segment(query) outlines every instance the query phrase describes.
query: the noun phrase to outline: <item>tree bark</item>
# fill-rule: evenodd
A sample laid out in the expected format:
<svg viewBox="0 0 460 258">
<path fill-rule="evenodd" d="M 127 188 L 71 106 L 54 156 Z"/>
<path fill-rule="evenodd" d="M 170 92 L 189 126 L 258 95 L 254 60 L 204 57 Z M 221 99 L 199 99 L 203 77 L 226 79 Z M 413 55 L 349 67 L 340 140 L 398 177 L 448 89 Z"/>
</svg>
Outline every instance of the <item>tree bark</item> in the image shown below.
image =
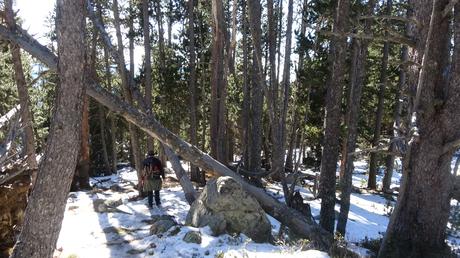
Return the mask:
<svg viewBox="0 0 460 258">
<path fill-rule="evenodd" d="M 165 61 L 164 37 L 163 23 L 162 18 L 161 4 L 161 0 L 156 0 L 154 1 L 158 30 L 158 35 L 159 53 L 159 57 L 160 77 L 160 81 L 164 79 L 165 65 L 164 61 Z"/>
<path fill-rule="evenodd" d="M 198 194 L 193 186 L 193 185 L 187 175 L 185 170 L 183 168 L 179 159 L 169 147 L 165 146 L 165 151 L 166 155 L 170 161 L 175 172 L 176 177 L 182 187 L 183 188 L 186 200 L 190 205 L 195 201 L 198 196 Z"/>
<path fill-rule="evenodd" d="M 354 156 L 348 155 L 349 152 L 354 152 L 356 147 L 356 143 L 358 131 L 358 126 L 361 102 L 362 90 L 366 82 L 366 73 L 369 41 L 363 40 L 353 39 L 352 47 L 353 51 L 350 85 L 350 92 L 348 102 L 348 108 L 346 121 L 347 131 L 346 139 L 344 142 L 344 151 L 342 154 L 342 164 L 344 167 L 344 171 L 343 175 L 340 179 L 340 187 L 341 191 L 340 196 L 340 211 L 337 223 L 337 231 L 343 236 L 345 236 L 346 227 L 350 205 L 350 198 L 352 187 L 352 181 L 354 166 Z M 382 62 L 381 84 L 385 84 L 386 80 L 386 69 L 388 61 L 388 52 L 389 46 L 385 45 L 386 50 Z M 375 0 L 370 0 L 367 4 L 367 15 L 373 15 L 375 6 Z M 365 20 L 364 29 L 365 34 L 371 34 L 371 20 Z"/>
<path fill-rule="evenodd" d="M 104 107 L 100 105 L 98 105 L 98 111 L 99 125 L 101 141 L 102 145 L 103 159 L 104 163 L 105 173 L 107 173 L 111 172 L 111 165 L 109 159 L 107 148 L 105 129 L 106 128 L 105 123 L 106 118 L 105 115 Z"/>
<path fill-rule="evenodd" d="M 227 125 L 226 116 L 227 73 L 226 64 L 225 52 L 226 46 L 226 40 L 227 28 L 224 16 L 224 9 L 222 0 L 213 0 L 212 4 L 213 32 L 212 51 L 211 103 L 211 155 L 216 159 L 224 164 L 227 164 L 226 143 L 226 129 Z"/>
<path fill-rule="evenodd" d="M 262 48 L 261 33 L 262 35 L 261 26 L 261 5 L 259 1 L 248 1 L 248 8 L 249 20 L 250 26 L 249 26 L 252 36 L 252 42 L 253 50 L 251 74 L 251 85 L 249 94 L 250 96 L 250 114 L 249 118 L 250 128 L 250 132 L 248 145 L 249 153 L 249 170 L 256 172 L 260 171 L 261 165 L 262 133 L 262 122 L 263 100 L 264 92 L 263 92 L 265 80 L 262 67 Z"/>
<path fill-rule="evenodd" d="M 133 104 L 133 100 L 132 95 L 129 88 L 130 78 L 133 78 L 128 73 L 125 67 L 125 61 L 123 51 L 123 45 L 121 32 L 120 25 L 120 21 L 118 9 L 118 0 L 114 0 L 112 8 L 114 15 L 114 25 L 116 30 L 116 34 L 118 47 L 118 61 L 117 59 L 119 70 L 121 75 L 123 94 L 125 99 L 129 104 Z M 131 141 L 133 154 L 135 166 L 137 173 L 139 179 L 142 168 L 141 167 L 141 157 L 139 141 L 138 133 L 136 129 L 132 123 L 128 123 L 128 127 Z"/>
<path fill-rule="evenodd" d="M 322 200 L 320 215 L 320 223 L 323 228 L 330 232 L 334 232 L 335 216 L 334 208 L 335 206 L 335 199 L 336 175 L 339 147 L 341 116 L 341 112 L 342 90 L 346 75 L 346 71 L 345 64 L 347 52 L 347 46 L 346 37 L 341 36 L 331 39 L 331 74 L 327 85 L 325 126 L 324 131 L 324 139 L 321 163 L 319 192 L 319 196 Z M 338 0 L 337 5 L 333 28 L 333 32 L 341 34 L 348 32 L 348 24 L 349 0 Z"/>
<path fill-rule="evenodd" d="M 58 0 L 56 21 L 58 50 L 59 55 L 58 62 L 53 65 L 58 66 L 59 84 L 55 101 L 55 109 L 46 148 L 45 154 L 40 164 L 36 184 L 29 200 L 26 210 L 24 224 L 12 254 L 12 258 L 21 257 L 52 257 L 59 233 L 65 209 L 68 193 L 77 162 L 80 141 L 82 112 L 84 91 L 85 71 L 85 9 L 83 0 Z M 50 59 L 57 60 L 52 55 Z"/>
<path fill-rule="evenodd" d="M 379 143 L 381 131 L 383 115 L 384 111 L 384 104 L 385 90 L 387 82 L 387 75 L 388 59 L 390 44 L 387 40 L 384 44 L 381 73 L 380 76 L 380 80 L 378 100 L 375 122 L 374 133 L 372 144 L 372 147 L 377 147 Z M 378 153 L 372 151 L 370 154 L 369 169 L 368 188 L 376 190 L 377 184 L 376 186 L 377 167 L 377 157 Z M 391 15 L 391 8 L 392 2 L 391 0 L 387 0 L 387 15 Z M 385 36 L 389 36 L 387 31 Z"/>
<path fill-rule="evenodd" d="M 117 162 L 118 164 L 117 155 L 117 151 L 116 130 L 116 125 L 115 121 L 116 117 L 112 114 L 110 114 L 109 118 L 110 126 L 110 130 L 111 152 L 111 169 L 114 174 L 117 170 Z M 104 46 L 105 71 L 106 86 L 109 91 L 112 91 L 112 83 L 110 67 L 109 56 L 108 50 L 106 46 Z"/>
<path fill-rule="evenodd" d="M 145 92 L 145 96 L 146 112 L 151 115 L 152 111 L 152 75 L 151 60 L 150 29 L 149 4 L 149 0 L 143 0 L 142 3 L 143 27 L 144 43 L 144 56 L 145 78 L 145 87 L 144 85 Z M 147 137 L 147 150 L 150 151 L 154 149 L 154 143 L 152 138 Z"/>
<path fill-rule="evenodd" d="M 393 115 L 394 122 L 393 125 L 393 129 L 391 132 L 391 142 L 387 152 L 394 153 L 397 151 L 397 138 L 402 137 L 399 131 L 401 124 L 401 118 L 402 106 L 401 91 L 405 88 L 406 80 L 406 67 L 400 67 L 398 87 L 396 91 L 394 112 Z M 390 154 L 386 158 L 385 165 L 386 169 L 384 174 L 382 190 L 384 192 L 390 192 L 391 183 L 394 167 L 395 155 Z M 408 59 L 407 47 L 403 46 L 402 51 L 402 63 L 407 63 Z"/>
<path fill-rule="evenodd" d="M 223 176 L 229 176 L 241 183 L 244 189 L 250 193 L 259 201 L 266 212 L 280 221 L 292 229 L 301 236 L 308 238 L 318 244 L 318 248 L 324 250 L 328 248 L 332 242 L 332 235 L 319 227 L 313 222 L 309 222 L 297 212 L 289 208 L 275 199 L 267 195 L 264 191 L 245 182 L 241 177 L 237 175 L 231 170 L 197 148 L 184 141 L 174 134 L 165 128 L 156 120 L 152 117 L 138 111 L 126 102 L 117 97 L 95 83 L 89 82 L 87 92 L 88 95 L 114 112 L 119 114 L 130 122 L 135 124 L 150 135 L 160 140 L 166 145 L 172 148 L 174 152 L 198 166 L 208 171 L 214 171 Z M 42 61 L 51 69 L 56 69 L 57 65 L 56 57 L 48 50 L 31 37 L 25 31 L 19 35 L 9 32 L 0 25 L 0 34 L 2 38 L 13 41 L 19 45 L 35 57 Z"/>
<path fill-rule="evenodd" d="M 421 63 L 413 109 L 413 125 L 411 138 L 408 149 L 404 157 L 403 174 L 398 202 L 390 220 L 378 257 L 454 257 L 445 242 L 446 234 L 446 227 L 449 215 L 453 184 L 450 165 L 452 156 L 454 150 L 444 151 L 446 144 L 458 138 L 457 128 L 460 124 L 460 115 L 454 111 L 460 109 L 460 78 L 459 74 L 460 52 L 459 13 L 456 7 L 455 22 L 452 76 L 449 84 L 443 74 L 446 68 L 449 51 L 447 42 L 451 39 L 449 33 L 450 18 L 444 18 L 442 14 L 450 0 L 437 0 L 412 2 L 419 30 L 414 28 L 416 44 L 412 61 Z"/>
<path fill-rule="evenodd" d="M 287 154 L 286 155 L 285 167 L 292 170 L 294 167 L 293 162 L 295 159 L 295 154 L 293 158 L 293 152 L 295 147 L 300 147 L 296 143 L 300 137 L 298 134 L 298 128 L 302 128 L 304 125 L 298 121 L 300 116 L 298 111 L 294 107 L 294 111 L 293 118 L 294 120 L 292 125 L 291 132 L 290 141 Z M 304 83 L 304 79 L 302 75 L 303 71 L 304 60 L 307 49 L 302 45 L 298 49 L 299 57 L 297 75 L 297 83 L 299 87 Z M 302 8 L 302 18 L 300 30 L 300 38 L 305 38 L 307 24 L 308 12 L 307 14 L 308 6 L 308 1 L 304 0 Z M 305 104 L 307 108 L 306 114 L 303 120 L 306 122 L 309 108 L 310 90 L 307 88 L 299 91 L 308 90 L 307 96 L 307 100 Z"/>
<path fill-rule="evenodd" d="M 247 13 L 247 6 L 245 1 L 241 1 L 242 11 L 242 35 L 243 67 L 243 96 L 241 116 L 242 124 L 242 139 L 241 139 L 243 163 L 245 169 L 249 169 L 249 161 L 250 157 L 249 150 L 249 145 L 250 123 L 249 119 L 250 115 L 250 90 L 248 70 L 249 64 L 248 55 L 249 57 L 249 46 L 248 39 L 249 29 Z"/>
<path fill-rule="evenodd" d="M 190 56 L 189 65 L 190 75 L 188 84 L 190 93 L 189 98 L 189 102 L 190 108 L 189 112 L 190 118 L 190 125 L 189 132 L 191 144 L 197 146 L 198 143 L 197 138 L 197 111 L 196 82 L 197 78 L 196 69 L 195 31 L 194 6 L 194 0 L 189 0 L 187 4 L 188 8 L 188 25 L 189 47 L 189 52 Z M 190 169 L 191 171 L 191 178 L 197 181 L 201 178 L 199 169 L 195 166 L 192 165 Z"/>
<path fill-rule="evenodd" d="M 34 171 L 31 177 L 31 183 L 33 188 L 37 177 L 36 170 L 38 166 L 35 153 L 35 141 L 33 129 L 33 117 L 30 108 L 30 101 L 23 69 L 20 50 L 19 45 L 11 43 L 10 48 L 13 63 L 15 79 L 18 91 L 18 95 L 20 103 L 20 112 L 25 135 L 25 147 L 27 158 L 27 162 L 31 170 Z M 14 14 L 12 6 L 13 5 L 12 0 L 5 0 L 5 6 L 6 22 L 9 29 L 14 30 L 17 28 L 14 20 Z"/>
<path fill-rule="evenodd" d="M 80 151 L 79 158 L 74 177 L 74 181 L 72 184 L 72 190 L 83 189 L 89 189 L 90 187 L 89 181 L 90 159 L 90 151 L 89 144 L 90 134 L 89 129 L 90 131 L 89 124 L 89 99 L 87 96 L 83 96 L 83 103 L 81 125 L 81 138 Z"/>
</svg>

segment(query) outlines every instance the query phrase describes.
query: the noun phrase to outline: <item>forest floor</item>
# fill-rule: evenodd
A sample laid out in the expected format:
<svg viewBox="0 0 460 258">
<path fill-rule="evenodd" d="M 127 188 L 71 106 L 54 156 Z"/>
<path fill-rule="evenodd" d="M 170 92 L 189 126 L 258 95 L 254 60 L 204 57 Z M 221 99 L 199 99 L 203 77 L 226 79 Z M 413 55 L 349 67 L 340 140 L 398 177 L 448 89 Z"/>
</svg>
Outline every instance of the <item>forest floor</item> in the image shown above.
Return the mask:
<svg viewBox="0 0 460 258">
<path fill-rule="evenodd" d="M 197 228 L 184 226 L 186 216 L 189 208 L 182 190 L 172 173 L 168 174 L 161 194 L 162 204 L 161 208 L 155 207 L 149 210 L 146 204 L 146 199 L 136 200 L 137 193 L 133 187 L 137 180 L 135 171 L 129 168 L 119 170 L 118 175 L 94 178 L 91 183 L 97 187 L 90 191 L 73 192 L 69 194 L 64 218 L 57 246 L 55 257 L 173 257 L 265 257 L 316 257 L 321 258 L 330 257 L 325 253 L 314 250 L 302 251 L 302 241 L 295 244 L 279 243 L 275 245 L 269 244 L 257 244 L 242 234 L 238 236 L 224 235 L 217 237 L 212 236 L 209 227 Z M 385 198 L 380 194 L 364 191 L 353 193 L 351 197 L 351 205 L 345 238 L 349 243 L 353 243 L 358 253 L 366 250 L 356 246 L 363 246 L 363 242 L 372 245 L 373 240 L 380 239 L 385 231 L 395 202 Z M 164 215 L 171 215 L 178 224 L 177 228 L 173 235 L 171 230 L 162 235 L 150 235 L 150 226 L 149 221 L 152 215 Z M 118 206 L 119 212 L 101 213 L 94 212 L 93 204 L 94 199 L 102 199 L 121 200 L 123 204 Z M 367 167 L 366 162 L 358 161 L 355 165 L 355 173 L 353 179 L 353 186 L 364 189 L 367 184 L 365 171 Z M 448 242 L 455 251 L 460 252 L 460 233 L 449 223 L 449 233 Z M 187 243 L 182 240 L 188 231 L 200 231 L 202 239 L 201 244 Z M 281 186 L 276 184 L 267 184 L 267 191 L 278 200 L 284 201 L 283 192 Z M 311 200 L 309 203 L 314 217 L 319 218 L 320 200 Z M 267 215 L 272 225 L 272 234 L 277 236 L 281 223 Z M 307 188 L 299 187 L 300 193 L 307 199 L 313 199 L 313 195 Z M 392 187 L 398 187 L 401 174 L 396 171 L 393 176 Z M 460 204 L 452 200 L 452 212 L 454 217 L 458 215 Z M 379 174 L 378 183 L 383 178 Z M 339 211 L 338 204 L 335 211 Z"/>
</svg>

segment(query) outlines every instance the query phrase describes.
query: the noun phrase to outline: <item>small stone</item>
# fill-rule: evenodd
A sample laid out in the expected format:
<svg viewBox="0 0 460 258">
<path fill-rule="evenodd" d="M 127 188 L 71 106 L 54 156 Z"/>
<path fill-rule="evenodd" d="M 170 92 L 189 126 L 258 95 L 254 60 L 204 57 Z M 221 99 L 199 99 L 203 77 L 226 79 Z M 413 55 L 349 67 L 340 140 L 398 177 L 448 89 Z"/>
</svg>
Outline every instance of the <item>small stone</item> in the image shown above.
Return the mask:
<svg viewBox="0 0 460 258">
<path fill-rule="evenodd" d="M 201 244 L 202 239 L 201 238 L 201 234 L 199 232 L 195 231 L 190 231 L 188 232 L 187 232 L 183 239 L 184 242 L 191 243 Z"/>
<path fill-rule="evenodd" d="M 177 235 L 180 231 L 180 227 L 176 226 L 175 228 L 174 226 L 174 230 L 173 228 L 168 235 L 169 236 L 173 236 Z"/>
<path fill-rule="evenodd" d="M 158 235 L 166 232 L 172 227 L 176 225 L 176 224 L 173 220 L 167 219 L 169 220 L 159 220 L 154 223 L 151 227 L 150 230 L 150 234 L 153 235 L 153 234 Z"/>
<path fill-rule="evenodd" d="M 208 250 L 206 250 L 204 254 L 206 255 L 206 256 L 210 254 L 210 251 Z"/>
<path fill-rule="evenodd" d="M 155 243 L 152 242 L 152 244 L 151 242 L 149 246 L 152 248 L 156 248 L 157 247 Z"/>
<path fill-rule="evenodd" d="M 133 255 L 137 254 L 141 254 L 141 253 L 145 252 L 145 249 L 131 249 L 127 251 L 127 253 Z"/>
</svg>

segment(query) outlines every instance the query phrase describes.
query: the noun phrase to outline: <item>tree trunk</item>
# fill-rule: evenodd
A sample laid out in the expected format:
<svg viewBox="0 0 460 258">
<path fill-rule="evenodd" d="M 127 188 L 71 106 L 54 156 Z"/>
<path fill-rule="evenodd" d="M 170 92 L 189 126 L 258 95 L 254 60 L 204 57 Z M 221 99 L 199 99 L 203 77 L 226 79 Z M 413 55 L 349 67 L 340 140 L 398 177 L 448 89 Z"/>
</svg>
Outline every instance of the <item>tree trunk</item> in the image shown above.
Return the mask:
<svg viewBox="0 0 460 258">
<path fill-rule="evenodd" d="M 194 0 L 189 0 L 187 4 L 188 8 L 188 24 L 189 48 L 190 58 L 189 63 L 190 75 L 188 84 L 190 93 L 189 98 L 189 102 L 190 108 L 189 112 L 190 118 L 190 126 L 189 131 L 191 144 L 197 146 L 198 143 L 197 138 L 197 108 L 196 85 L 196 66 L 195 33 L 194 26 L 195 28 L 194 13 Z M 197 180 L 201 178 L 199 174 L 200 172 L 197 167 L 192 165 L 190 169 L 191 171 L 191 178 Z"/>
<path fill-rule="evenodd" d="M 143 0 L 142 3 L 143 27 L 144 41 L 144 50 L 145 54 L 144 56 L 145 78 L 145 96 L 146 112 L 150 115 L 152 112 L 152 75 L 151 60 L 150 29 L 149 24 L 150 26 L 149 18 L 150 20 L 149 13 L 149 0 Z M 147 137 L 147 150 L 151 152 L 154 148 L 154 143 L 152 138 Z"/>
<path fill-rule="evenodd" d="M 391 132 L 391 142 L 387 152 L 391 152 L 386 158 L 386 166 L 385 174 L 383 180 L 383 186 L 382 188 L 383 192 L 390 192 L 391 182 L 392 177 L 394 168 L 395 155 L 394 154 L 397 150 L 397 141 L 403 141 L 396 139 L 402 136 L 399 131 L 401 124 L 402 101 L 401 96 L 401 91 L 405 88 L 406 80 L 406 67 L 400 67 L 398 87 L 396 91 L 394 112 L 393 115 L 394 121 L 393 125 L 393 129 Z M 407 63 L 408 59 L 407 47 L 403 46 L 402 51 L 402 63 Z"/>
<path fill-rule="evenodd" d="M 104 107 L 101 105 L 97 105 L 97 111 L 99 122 L 99 129 L 102 148 L 104 167 L 104 174 L 109 173 L 111 169 L 109 160 L 108 156 L 106 140 L 105 133 L 105 116 Z M 93 32 L 91 45 L 90 66 L 90 70 L 91 75 L 94 80 L 98 80 L 97 70 L 97 46 L 98 32 L 97 28 L 93 25 Z M 89 118 L 83 117 L 83 120 L 88 119 L 88 134 L 89 132 Z M 88 184 L 84 187 L 90 187 L 88 180 Z M 88 158 L 89 156 L 89 145 L 88 147 Z M 83 134 L 81 138 L 84 138 Z M 88 138 L 88 144 L 89 142 L 89 136 Z"/>
<path fill-rule="evenodd" d="M 296 141 L 300 138 L 298 132 L 298 128 L 303 128 L 304 124 L 299 123 L 299 112 L 294 107 L 293 122 L 291 132 L 290 141 L 287 154 L 286 155 L 285 167 L 292 170 L 294 167 L 293 162 L 295 159 L 293 155 L 294 148 L 298 148 L 299 146 Z M 298 49 L 299 57 L 297 75 L 297 83 L 300 87 L 304 82 L 303 73 L 303 69 L 305 54 L 307 50 L 302 44 Z M 301 39 L 305 38 L 307 24 L 308 12 L 307 14 L 308 6 L 308 1 L 304 0 L 302 8 L 302 18 L 300 30 L 300 37 Z M 308 89 L 301 89 L 308 91 L 307 96 L 307 100 L 305 104 L 307 108 L 305 114 L 304 122 L 306 122 L 309 108 L 310 90 Z"/>
<path fill-rule="evenodd" d="M 388 59 L 389 51 L 390 47 L 389 42 L 385 42 L 384 45 L 380 78 L 378 101 L 375 121 L 374 134 L 372 142 L 372 147 L 377 147 L 379 143 L 381 132 L 382 122 L 384 110 L 384 105 L 385 89 L 387 85 L 387 75 Z M 378 152 L 371 152 L 370 155 L 369 167 L 369 171 L 368 188 L 376 190 L 377 161 Z M 387 15 L 391 15 L 391 8 L 392 2 L 391 0 L 387 0 Z M 388 36 L 388 32 L 386 32 L 385 36 Z"/>
<path fill-rule="evenodd" d="M 114 25 L 116 30 L 116 34 L 118 47 L 118 56 L 117 65 L 121 75 L 123 94 L 125 99 L 128 103 L 132 105 L 133 101 L 132 95 L 129 88 L 130 78 L 132 78 L 128 73 L 128 72 L 125 68 L 125 61 L 123 51 L 123 44 L 120 26 L 120 21 L 118 9 L 118 0 L 114 0 L 112 8 L 114 15 Z M 141 157 L 139 141 L 138 133 L 135 127 L 130 123 L 128 123 L 128 127 L 132 146 L 133 155 L 135 166 L 137 173 L 139 179 L 142 167 L 141 169 Z"/>
<path fill-rule="evenodd" d="M 55 100 L 55 112 L 52 119 L 50 131 L 44 156 L 40 164 L 36 183 L 29 200 L 26 210 L 24 224 L 12 254 L 12 258 L 21 257 L 52 257 L 59 234 L 64 213 L 68 193 L 77 162 L 80 141 L 82 112 L 84 91 L 85 57 L 85 9 L 83 0 L 58 0 L 56 22 L 58 49 L 59 56 L 58 63 L 59 87 L 57 87 L 57 96 Z M 55 56 L 50 58 L 56 61 Z"/>
<path fill-rule="evenodd" d="M 216 159 L 224 164 L 227 164 L 227 158 L 225 146 L 227 121 L 226 120 L 226 101 L 227 83 L 226 60 L 225 56 L 226 42 L 227 29 L 224 16 L 224 9 L 222 0 L 212 0 L 213 31 L 212 52 L 212 66 L 211 89 L 211 155 Z"/>
<path fill-rule="evenodd" d="M 118 164 L 117 155 L 117 151 L 116 130 L 116 118 L 112 113 L 109 117 L 110 121 L 110 128 L 111 150 L 111 161 L 112 161 L 111 165 L 112 173 L 115 173 L 117 170 L 117 162 Z M 107 89 L 112 90 L 112 83 L 110 67 L 109 58 L 109 54 L 106 46 L 104 48 L 105 69 L 106 85 Z"/>
<path fill-rule="evenodd" d="M 343 175 L 340 179 L 340 186 L 341 190 L 340 199 L 341 203 L 340 207 L 340 211 L 337 223 L 337 231 L 343 236 L 345 236 L 346 227 L 350 205 L 350 198 L 352 187 L 352 181 L 354 166 L 354 156 L 347 154 L 355 151 L 358 131 L 358 127 L 362 90 L 366 81 L 366 63 L 368 55 L 368 46 L 369 42 L 366 40 L 353 39 L 352 49 L 353 48 L 352 64 L 350 80 L 350 90 L 348 102 L 347 121 L 346 120 L 347 130 L 347 138 L 344 142 L 344 151 L 342 154 L 342 166 L 344 167 L 344 171 Z M 388 50 L 389 46 L 386 43 L 386 57 L 384 54 L 382 68 L 383 70 L 381 76 L 382 84 L 384 84 L 386 80 L 386 69 L 388 61 Z M 375 2 L 374 0 L 370 0 L 367 5 L 368 9 L 366 15 L 371 16 L 374 14 Z M 371 28 L 371 20 L 367 19 L 364 25 L 364 33 L 368 35 L 372 33 Z"/>
<path fill-rule="evenodd" d="M 242 184 L 243 188 L 254 196 L 259 201 L 266 212 L 280 221 L 292 229 L 301 236 L 308 238 L 319 244 L 319 249 L 324 249 L 330 246 L 332 239 L 332 235 L 323 230 L 314 223 L 308 221 L 296 212 L 266 194 L 263 190 L 246 183 L 243 179 L 228 168 L 200 150 L 179 138 L 179 137 L 166 129 L 152 117 L 138 111 L 131 106 L 126 102 L 117 97 L 95 83 L 88 83 L 87 94 L 92 97 L 97 101 L 125 118 L 130 122 L 135 124 L 150 135 L 160 140 L 166 145 L 172 148 L 179 155 L 208 171 L 214 171 L 223 176 L 230 176 Z M 47 49 L 41 45 L 24 31 L 19 35 L 9 32 L 0 25 L 0 34 L 4 39 L 13 41 L 37 58 L 43 62 L 51 69 L 56 69 L 57 65 L 57 61 L 54 55 Z"/>
<path fill-rule="evenodd" d="M 72 184 L 72 190 L 87 189 L 91 188 L 89 182 L 90 158 L 90 151 L 89 142 L 90 138 L 89 117 L 89 99 L 86 95 L 83 98 L 83 103 L 81 125 L 81 138 L 80 151 L 79 158 L 74 177 L 74 181 Z"/>
<path fill-rule="evenodd" d="M 323 149 L 322 153 L 319 192 L 319 196 L 322 200 L 320 215 L 320 223 L 323 228 L 330 232 L 334 232 L 335 216 L 334 208 L 335 206 L 335 199 L 336 175 L 339 147 L 341 116 L 341 112 L 342 90 L 346 75 L 345 63 L 347 54 L 347 46 L 346 37 L 342 36 L 337 36 L 331 40 L 331 74 L 327 85 L 326 104 L 326 110 Z M 343 34 L 348 31 L 348 22 L 349 0 L 338 0 L 333 29 L 333 33 Z"/>
<path fill-rule="evenodd" d="M 107 173 L 111 172 L 111 167 L 108 154 L 107 147 L 105 132 L 105 119 L 106 121 L 104 107 L 100 105 L 98 105 L 98 116 L 99 120 L 100 134 L 102 146 L 103 158 L 105 171 L 103 172 Z"/>
<path fill-rule="evenodd" d="M 249 122 L 250 112 L 250 90 L 248 70 L 249 64 L 248 55 L 249 57 L 249 46 L 248 39 L 249 29 L 247 13 L 247 6 L 245 1 L 241 1 L 242 9 L 242 17 L 243 21 L 242 26 L 242 34 L 243 62 L 243 95 L 241 121 L 242 119 L 242 141 L 241 139 L 242 147 L 242 154 L 244 166 L 245 169 L 249 170 L 249 161 L 250 157 L 249 150 L 250 120 Z"/>
<path fill-rule="evenodd" d="M 279 114 L 274 123 L 276 123 L 276 131 L 272 132 L 278 141 L 274 141 L 272 173 L 277 173 L 283 181 L 284 177 L 284 163 L 285 159 L 286 131 L 286 118 L 288 109 L 288 105 L 290 93 L 290 67 L 291 45 L 292 30 L 293 16 L 293 1 L 289 0 L 288 5 L 287 25 L 286 32 L 285 52 L 284 59 L 283 78 L 281 90 L 282 104 L 277 106 L 279 110 L 277 113 Z"/>
<path fill-rule="evenodd" d="M 34 171 L 31 178 L 32 188 L 34 185 L 37 177 L 36 170 L 38 166 L 37 164 L 35 152 L 35 141 L 33 129 L 33 118 L 30 109 L 30 103 L 28 91 L 23 69 L 20 50 L 19 45 L 11 43 L 10 48 L 13 63 L 15 79 L 18 91 L 18 95 L 20 103 L 20 112 L 25 135 L 25 141 L 24 141 L 27 158 L 27 162 L 31 170 Z M 16 29 L 16 25 L 14 19 L 14 13 L 12 7 L 12 0 L 5 0 L 5 6 L 6 22 L 8 26 L 12 31 Z"/>
<path fill-rule="evenodd" d="M 256 172 L 260 171 L 261 165 L 262 132 L 263 93 L 265 79 L 262 70 L 262 48 L 261 33 L 262 35 L 261 26 L 261 5 L 259 1 L 249 1 L 248 4 L 250 29 L 252 36 L 253 56 L 252 60 L 253 60 L 251 71 L 251 78 L 252 76 L 250 91 L 250 113 L 249 120 L 251 129 L 250 132 L 248 145 L 249 151 L 249 170 Z"/>
<path fill-rule="evenodd" d="M 162 17 L 161 4 L 161 0 L 155 0 L 154 5 L 155 5 L 155 9 L 158 28 L 158 34 L 159 54 L 160 80 L 161 81 L 164 79 L 165 65 L 164 63 L 165 59 L 164 38 L 164 34 Z"/>
<path fill-rule="evenodd" d="M 378 257 L 454 257 L 445 242 L 446 234 L 446 227 L 449 215 L 453 184 L 450 165 L 454 149 L 444 149 L 453 141 L 457 140 L 460 136 L 457 129 L 460 124 L 460 116 L 457 111 L 460 107 L 460 78 L 459 74 L 460 54 L 460 34 L 458 30 L 460 19 L 457 6 L 455 12 L 454 46 L 452 62 L 452 76 L 449 84 L 443 74 L 447 65 L 445 61 L 449 55 L 449 48 L 446 42 L 450 40 L 449 29 L 450 19 L 443 17 L 443 12 L 450 1 L 446 0 L 413 2 L 415 17 L 420 29 L 414 30 L 416 46 L 411 60 L 414 64 L 421 63 L 421 67 L 418 77 L 417 92 L 413 107 L 413 116 L 414 126 L 411 130 L 412 134 L 408 149 L 404 157 L 403 174 L 398 202 L 392 215 L 382 244 L 379 253 Z M 415 68 L 412 72 L 418 72 Z"/>
<path fill-rule="evenodd" d="M 175 172 L 176 177 L 182 187 L 183 188 L 186 200 L 190 205 L 195 201 L 198 196 L 198 194 L 193 186 L 193 185 L 187 175 L 185 170 L 183 168 L 179 159 L 169 147 L 165 146 L 165 151 L 166 155 L 170 161 Z"/>
<path fill-rule="evenodd" d="M 280 66 L 281 54 L 281 47 L 282 35 L 282 31 L 283 11 L 283 0 L 278 0 L 278 5 L 277 16 L 278 20 L 279 20 L 277 33 L 278 33 L 277 52 L 278 59 L 277 60 L 277 66 L 276 81 L 279 82 L 279 76 L 281 65 Z"/>
</svg>

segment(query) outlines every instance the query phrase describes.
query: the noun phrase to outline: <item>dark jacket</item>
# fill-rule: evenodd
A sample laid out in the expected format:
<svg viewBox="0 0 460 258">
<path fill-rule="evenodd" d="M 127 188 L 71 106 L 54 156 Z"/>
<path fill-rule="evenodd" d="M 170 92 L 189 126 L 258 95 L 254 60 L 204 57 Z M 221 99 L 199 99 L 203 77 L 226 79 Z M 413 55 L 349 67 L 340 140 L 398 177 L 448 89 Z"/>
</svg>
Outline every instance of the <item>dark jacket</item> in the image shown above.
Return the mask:
<svg viewBox="0 0 460 258">
<path fill-rule="evenodd" d="M 145 191 L 151 191 L 160 190 L 162 186 L 162 182 L 161 178 L 165 178 L 164 170 L 161 161 L 153 156 L 148 156 L 143 162 L 143 169 L 142 173 L 143 189 Z"/>
</svg>

